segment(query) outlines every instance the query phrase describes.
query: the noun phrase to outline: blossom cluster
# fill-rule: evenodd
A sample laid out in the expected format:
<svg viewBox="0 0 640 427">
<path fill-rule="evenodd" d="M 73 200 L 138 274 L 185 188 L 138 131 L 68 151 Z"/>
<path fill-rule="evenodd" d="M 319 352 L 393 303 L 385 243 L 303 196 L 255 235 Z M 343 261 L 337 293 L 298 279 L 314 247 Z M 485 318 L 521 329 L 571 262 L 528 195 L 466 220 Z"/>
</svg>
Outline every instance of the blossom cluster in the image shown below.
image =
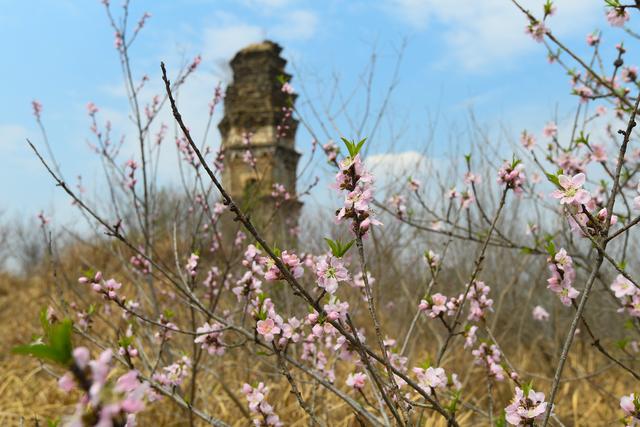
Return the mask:
<svg viewBox="0 0 640 427">
<path fill-rule="evenodd" d="M 525 426 L 532 425 L 533 422 L 541 419 L 547 408 L 547 404 L 544 393 L 537 392 L 531 388 L 526 392 L 519 387 L 515 387 L 515 395 L 510 405 L 505 408 L 506 420 L 509 424 L 517 426 Z"/>
<path fill-rule="evenodd" d="M 171 388 L 180 386 L 190 373 L 192 364 L 190 359 L 186 356 L 182 356 L 179 360 L 163 368 L 161 372 L 154 374 L 153 379 L 163 386 L 171 387 Z"/>
<path fill-rule="evenodd" d="M 79 388 L 83 393 L 76 407 L 76 411 L 67 421 L 67 425 L 84 425 L 83 420 L 88 419 L 96 419 L 96 425 L 104 426 L 119 425 L 135 426 L 136 414 L 143 410 L 145 406 L 145 401 L 152 401 L 157 399 L 157 395 L 151 388 L 148 382 L 141 382 L 138 377 L 138 372 L 132 369 L 118 378 L 115 384 L 111 384 L 109 379 L 113 369 L 112 363 L 113 353 L 108 349 L 104 351 L 95 359 L 91 361 L 89 350 L 85 347 L 78 347 L 73 350 L 73 369 L 62 376 L 58 382 L 60 388 L 66 392 Z"/>
<path fill-rule="evenodd" d="M 502 353 L 497 345 L 493 344 L 490 345 L 484 342 L 471 352 L 475 359 L 474 363 L 486 367 L 489 376 L 497 381 L 503 381 L 505 377 L 506 373 L 501 364 Z"/>
<path fill-rule="evenodd" d="M 573 258 L 567 254 L 566 250 L 563 248 L 551 256 L 547 259 L 548 267 L 551 273 L 551 277 L 547 279 L 548 284 L 547 288 L 558 295 L 562 303 L 566 306 L 570 306 L 579 293 L 572 285 L 575 279 L 575 271 L 573 267 Z"/>
<path fill-rule="evenodd" d="M 627 422 L 627 426 L 636 426 L 640 425 L 640 398 L 633 393 L 627 396 L 623 396 L 620 400 L 620 407 L 624 412 L 626 417 L 630 418 L 630 422 Z"/>
<path fill-rule="evenodd" d="M 362 237 L 366 235 L 372 225 L 382 225 L 382 223 L 373 217 L 373 212 L 370 205 L 373 200 L 373 176 L 364 169 L 364 166 L 359 154 L 355 154 L 357 155 L 344 158 L 339 164 L 340 169 L 336 177 L 335 188 L 346 192 L 343 207 L 337 211 L 336 219 L 339 222 L 345 219 L 352 219 L 352 231 L 358 236 Z"/>
<path fill-rule="evenodd" d="M 278 416 L 274 411 L 272 406 L 266 401 L 266 396 L 268 392 L 268 388 L 261 381 L 257 386 L 253 387 L 246 383 L 242 387 L 242 391 L 246 398 L 249 405 L 249 409 L 253 415 L 253 423 L 255 427 L 270 426 L 279 427 L 284 425 L 280 420 Z"/>
<path fill-rule="evenodd" d="M 517 161 L 515 162 L 505 162 L 498 171 L 498 183 L 507 187 L 505 188 L 512 189 L 517 194 L 521 194 L 523 191 L 523 186 L 526 180 L 526 177 L 524 173 L 524 165 Z"/>
<path fill-rule="evenodd" d="M 299 258 L 296 254 L 287 251 L 283 251 L 280 256 L 282 262 L 294 278 L 300 278 L 304 274 L 304 270 Z M 280 269 L 270 257 L 264 257 L 260 260 L 266 267 L 267 270 L 264 276 L 265 279 L 271 281 L 275 281 L 284 279 L 284 275 Z"/>
<path fill-rule="evenodd" d="M 197 328 L 196 332 L 198 335 L 194 340 L 195 343 L 201 344 L 202 349 L 207 351 L 211 355 L 222 356 L 225 352 L 225 346 L 222 340 L 224 328 L 222 324 L 215 322 L 209 323 L 205 322 L 203 326 Z"/>
<path fill-rule="evenodd" d="M 618 298 L 621 304 L 621 308 L 617 311 L 621 312 L 626 310 L 629 315 L 633 317 L 640 317 L 640 289 L 636 287 L 633 283 L 621 274 L 618 274 L 609 288 L 614 292 L 616 298 Z"/>
</svg>

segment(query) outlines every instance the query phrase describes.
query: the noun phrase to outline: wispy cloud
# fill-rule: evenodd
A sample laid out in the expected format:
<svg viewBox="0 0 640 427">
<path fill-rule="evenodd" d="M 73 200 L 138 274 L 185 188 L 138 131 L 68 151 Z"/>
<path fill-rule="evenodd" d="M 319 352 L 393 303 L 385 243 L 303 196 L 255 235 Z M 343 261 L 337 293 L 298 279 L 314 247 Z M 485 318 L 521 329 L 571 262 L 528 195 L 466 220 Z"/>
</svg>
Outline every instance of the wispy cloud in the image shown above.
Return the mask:
<svg viewBox="0 0 640 427">
<path fill-rule="evenodd" d="M 294 10 L 283 15 L 282 21 L 275 26 L 270 33 L 278 39 L 287 40 L 307 40 L 314 36 L 317 30 L 318 22 L 318 18 L 315 13 L 307 10 Z"/>
<path fill-rule="evenodd" d="M 386 9 L 418 31 L 441 29 L 440 37 L 447 47 L 448 53 L 444 59 L 448 65 L 455 63 L 468 70 L 478 71 L 502 67 L 535 48 L 535 44 L 523 33 L 527 21 L 521 12 L 508 2 L 501 0 L 483 0 L 479 1 L 457 0 L 444 1 L 440 0 L 388 0 L 385 5 Z M 565 0 L 558 5 L 557 15 L 550 18 L 549 25 L 560 36 L 574 35 L 578 31 L 583 31 L 602 19 L 602 6 L 599 1 Z M 522 0 L 523 5 L 539 16 L 542 10 L 542 0 Z"/>
</svg>

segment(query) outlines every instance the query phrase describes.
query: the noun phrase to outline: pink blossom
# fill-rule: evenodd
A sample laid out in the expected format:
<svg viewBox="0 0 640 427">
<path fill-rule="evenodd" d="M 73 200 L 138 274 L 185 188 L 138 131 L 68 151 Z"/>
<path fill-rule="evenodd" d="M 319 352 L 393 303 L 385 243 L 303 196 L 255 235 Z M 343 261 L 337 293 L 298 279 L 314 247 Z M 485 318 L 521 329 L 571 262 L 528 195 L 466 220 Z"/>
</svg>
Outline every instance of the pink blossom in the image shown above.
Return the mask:
<svg viewBox="0 0 640 427">
<path fill-rule="evenodd" d="M 73 375 L 69 372 L 68 372 L 59 378 L 58 383 L 59 388 L 67 393 L 75 389 L 76 385 Z"/>
<path fill-rule="evenodd" d="M 332 295 L 328 303 L 323 306 L 324 311 L 327 313 L 327 318 L 332 321 L 340 319 L 345 320 L 348 311 L 349 305 L 347 302 L 342 302 Z"/>
<path fill-rule="evenodd" d="M 290 253 L 284 250 L 281 254 L 281 259 L 291 274 L 295 279 L 302 277 L 304 270 L 298 257 L 294 253 Z M 264 276 L 266 280 L 275 281 L 284 279 L 284 276 L 273 260 L 265 258 L 262 259 L 267 267 L 267 271 Z"/>
<path fill-rule="evenodd" d="M 345 219 L 352 219 L 352 232 L 358 236 L 363 237 L 367 234 L 372 225 L 382 225 L 382 223 L 374 218 L 370 205 L 373 200 L 373 176 L 365 170 L 359 153 L 352 157 L 347 157 L 339 163 L 340 170 L 336 176 L 334 188 L 345 192 L 344 202 L 342 208 L 337 211 L 336 217 L 336 221 L 340 222 Z"/>
<path fill-rule="evenodd" d="M 471 352 L 474 357 L 474 363 L 485 367 L 489 376 L 497 381 L 504 381 L 506 373 L 501 365 L 501 359 L 502 355 L 500 349 L 495 344 L 489 345 L 484 342 Z"/>
<path fill-rule="evenodd" d="M 556 190 L 552 193 L 553 198 L 560 199 L 560 204 L 574 204 L 579 205 L 588 203 L 591 197 L 588 191 L 581 188 L 586 179 L 585 173 L 579 173 L 571 177 L 562 174 L 558 177 L 561 188 Z"/>
<path fill-rule="evenodd" d="M 408 181 L 408 185 L 411 191 L 417 192 L 420 188 L 422 184 L 421 185 L 421 181 L 418 180 L 413 178 L 409 178 Z"/>
<path fill-rule="evenodd" d="M 536 42 L 540 43 L 544 41 L 544 36 L 547 34 L 548 30 L 543 22 L 537 21 L 539 22 L 534 22 L 530 24 L 525 28 L 525 32 L 531 36 Z"/>
<path fill-rule="evenodd" d="M 600 35 L 598 32 L 594 32 L 589 34 L 586 36 L 586 41 L 589 46 L 596 46 L 600 41 Z"/>
<path fill-rule="evenodd" d="M 469 207 L 476 201 L 475 197 L 471 191 L 463 191 L 461 194 L 461 205 L 463 209 L 469 209 Z"/>
<path fill-rule="evenodd" d="M 255 426 L 266 426 L 281 427 L 283 424 L 275 413 L 272 406 L 266 402 L 266 397 L 268 389 L 261 381 L 255 388 L 250 385 L 245 383 L 242 388 L 242 391 L 246 398 L 249 404 L 249 408 L 254 417 L 253 420 Z"/>
<path fill-rule="evenodd" d="M 439 266 L 440 262 L 440 255 L 439 255 L 431 250 L 427 250 L 424 255 L 427 263 L 427 264 L 431 270 L 434 270 Z"/>
<path fill-rule="evenodd" d="M 477 339 L 476 333 L 478 329 L 478 327 L 474 325 L 473 325 L 469 327 L 469 329 L 465 331 L 464 335 L 465 337 L 465 341 L 464 348 L 472 347 L 475 343 Z"/>
<path fill-rule="evenodd" d="M 441 313 L 445 313 L 447 310 L 446 304 L 447 302 L 447 297 L 439 293 L 436 293 L 422 300 L 419 305 L 419 309 L 424 312 L 428 317 L 433 318 L 438 317 Z"/>
<path fill-rule="evenodd" d="M 528 150 L 532 150 L 536 144 L 536 140 L 534 136 L 526 131 L 527 130 L 524 130 L 521 135 L 520 140 L 521 145 L 526 149 Z"/>
<path fill-rule="evenodd" d="M 505 408 L 506 420 L 509 424 L 519 426 L 533 425 L 534 420 L 540 420 L 542 416 L 545 412 L 547 407 L 547 402 L 544 401 L 545 397 L 544 393 L 535 392 L 533 389 L 530 389 L 526 397 L 520 387 L 516 387 L 515 391 L 515 395 L 511 402 L 511 404 Z"/>
<path fill-rule="evenodd" d="M 114 390 L 117 392 L 128 392 L 132 391 L 140 385 L 140 381 L 138 379 L 138 372 L 135 370 L 131 370 L 119 377 L 116 383 Z"/>
<path fill-rule="evenodd" d="M 184 356 L 176 362 L 168 366 L 164 367 L 161 373 L 156 373 L 152 378 L 164 386 L 175 387 L 181 385 L 184 380 L 189 376 L 191 365 L 191 360 L 186 356 Z"/>
<path fill-rule="evenodd" d="M 562 303 L 566 306 L 570 306 L 572 302 L 579 294 L 579 293 L 572 285 L 575 275 L 572 259 L 564 249 L 560 249 L 553 258 L 548 259 L 549 266 L 548 266 L 552 276 L 547 280 L 548 284 L 547 288 L 558 295 Z"/>
<path fill-rule="evenodd" d="M 590 99 L 594 95 L 592 89 L 588 87 L 584 86 L 579 86 L 574 88 L 574 90 L 575 94 L 581 97 L 581 102 L 584 103 Z"/>
<path fill-rule="evenodd" d="M 368 376 L 361 372 L 357 372 L 355 373 L 350 373 L 347 378 L 346 381 L 346 385 L 355 389 L 363 389 Z"/>
<path fill-rule="evenodd" d="M 623 396 L 620 400 L 620 407 L 624 412 L 626 416 L 631 417 L 632 421 L 627 425 L 634 426 L 640 424 L 640 399 L 634 395 L 636 393 L 632 393 L 627 396 Z"/>
<path fill-rule="evenodd" d="M 316 271 L 317 283 L 319 287 L 324 289 L 327 293 L 332 294 L 337 290 L 339 282 L 344 282 L 350 279 L 349 274 L 343 263 L 338 259 L 329 255 L 325 255 L 320 257 L 316 265 Z"/>
<path fill-rule="evenodd" d="M 200 343 L 202 348 L 212 355 L 222 356 L 225 352 L 225 347 L 222 341 L 223 331 L 223 325 L 217 322 L 213 322 L 210 324 L 205 321 L 204 326 L 198 327 L 196 331 L 198 335 L 194 340 L 195 343 Z"/>
<path fill-rule="evenodd" d="M 41 103 L 38 101 L 33 99 L 32 104 L 33 113 L 37 120 L 40 120 L 42 111 L 43 108 Z"/>
<path fill-rule="evenodd" d="M 631 66 L 627 67 L 622 68 L 620 76 L 623 81 L 628 83 L 636 81 L 638 76 L 638 68 L 635 66 Z"/>
<path fill-rule="evenodd" d="M 89 102 L 87 105 L 87 111 L 89 115 L 90 116 L 94 116 L 99 110 L 96 105 L 93 102 Z"/>
<path fill-rule="evenodd" d="M 604 146 L 605 145 L 599 144 L 591 144 L 592 152 L 590 155 L 591 160 L 598 162 L 606 162 L 608 158 L 606 150 Z"/>
<path fill-rule="evenodd" d="M 118 50 L 120 50 L 121 49 L 123 45 L 123 41 L 122 34 L 118 31 L 116 31 L 114 37 L 114 47 Z"/>
<path fill-rule="evenodd" d="M 76 364 L 80 369 L 84 369 L 87 367 L 90 360 L 90 354 L 89 350 L 85 347 L 78 347 L 73 350 L 72 355 Z"/>
<path fill-rule="evenodd" d="M 269 342 L 273 341 L 275 335 L 280 333 L 280 329 L 275 323 L 273 319 L 267 318 L 268 319 L 258 321 L 256 328 L 257 332 L 264 337 L 265 341 Z"/>
<path fill-rule="evenodd" d="M 282 86 L 281 90 L 282 90 L 283 93 L 290 95 L 294 94 L 294 89 L 292 85 L 288 82 L 285 82 Z"/>
<path fill-rule="evenodd" d="M 553 138 L 557 136 L 557 132 L 558 130 L 557 126 L 555 122 L 552 121 L 547 123 L 543 129 L 543 135 L 548 138 Z"/>
<path fill-rule="evenodd" d="M 475 174 L 469 171 L 470 172 L 466 172 L 463 178 L 463 182 L 468 185 L 475 184 L 480 184 L 482 181 L 481 176 Z"/>
<path fill-rule="evenodd" d="M 46 217 L 43 211 L 40 211 L 37 216 L 40 222 L 40 225 L 43 229 L 50 221 L 51 220 L 47 217 Z"/>
<path fill-rule="evenodd" d="M 467 297 L 470 306 L 469 309 L 468 320 L 474 321 L 478 321 L 484 318 L 487 310 L 492 311 L 493 300 L 488 297 L 491 288 L 481 281 L 474 281 L 469 290 Z M 463 300 L 463 295 L 460 295 L 459 300 Z"/>
<path fill-rule="evenodd" d="M 632 296 L 638 293 L 639 291 L 633 284 L 633 283 L 624 277 L 624 276 L 620 274 L 616 276 L 616 277 L 610 288 L 614 293 L 617 298 L 623 298 L 626 296 Z"/>
<path fill-rule="evenodd" d="M 448 382 L 446 374 L 443 368 L 439 367 L 435 368 L 429 366 L 426 370 L 421 368 L 413 368 L 413 372 L 415 373 L 418 380 L 418 384 L 427 394 L 431 395 L 436 389 L 445 389 Z"/>
<path fill-rule="evenodd" d="M 400 218 L 404 218 L 407 212 L 406 199 L 403 195 L 395 195 L 390 198 L 388 202 L 391 207 L 395 210 L 396 215 Z"/>
<path fill-rule="evenodd" d="M 532 313 L 534 319 L 540 321 L 544 321 L 548 320 L 549 316 L 549 313 L 541 306 L 535 306 Z"/>
<path fill-rule="evenodd" d="M 199 258 L 198 254 L 192 253 L 189 258 L 185 267 L 186 270 L 188 274 L 191 278 L 193 278 L 197 275 L 197 271 Z"/>
<path fill-rule="evenodd" d="M 625 24 L 630 18 L 629 14 L 627 10 L 623 8 L 612 8 L 606 13 L 607 20 L 611 26 L 617 27 L 621 27 L 625 25 Z"/>
<path fill-rule="evenodd" d="M 504 185 L 508 188 L 513 190 L 517 194 L 522 194 L 522 187 L 526 179 L 524 172 L 524 166 L 518 162 L 514 165 L 508 162 L 505 162 L 498 171 L 498 183 Z"/>
</svg>

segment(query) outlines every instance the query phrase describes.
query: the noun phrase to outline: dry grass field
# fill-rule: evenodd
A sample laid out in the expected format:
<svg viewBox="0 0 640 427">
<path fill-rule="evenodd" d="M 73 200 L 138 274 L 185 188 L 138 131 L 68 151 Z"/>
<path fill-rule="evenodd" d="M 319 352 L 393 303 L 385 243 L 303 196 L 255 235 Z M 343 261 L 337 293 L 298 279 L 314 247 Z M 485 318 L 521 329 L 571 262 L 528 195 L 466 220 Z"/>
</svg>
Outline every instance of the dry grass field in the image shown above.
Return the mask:
<svg viewBox="0 0 640 427">
<path fill-rule="evenodd" d="M 36 360 L 10 354 L 9 349 L 40 330 L 36 313 L 50 301 L 43 278 L 24 280 L 3 274 L 0 279 L 0 338 L 3 350 L 0 356 L 0 426 L 45 426 L 47 418 L 53 419 L 74 411 L 74 396 L 66 396 L 57 386 L 53 371 Z M 632 389 L 632 381 L 597 352 L 586 342 L 579 340 L 571 354 L 555 411 L 561 421 L 568 426 L 602 426 L 619 424 L 620 413 L 617 403 L 619 396 Z M 287 383 L 275 368 L 254 366 L 244 358 L 225 357 L 223 364 L 213 366 L 212 370 L 202 374 L 207 379 L 200 381 L 201 408 L 235 426 L 251 425 L 245 407 L 246 403 L 239 392 L 240 386 L 247 378 L 273 376 L 270 399 L 286 425 L 295 426 L 309 425 L 305 414 L 298 405 Z M 550 343 L 534 340 L 529 347 L 519 346 L 517 352 L 508 354 L 509 359 L 532 377 L 537 387 L 543 390 L 549 386 L 554 366 L 550 358 L 557 356 L 544 350 Z M 140 426 L 185 426 L 189 424 L 187 414 L 165 400 L 149 406 L 139 421 Z M 300 376 L 304 397 L 315 395 L 315 402 L 322 405 L 333 418 L 344 420 L 338 426 L 358 425 L 352 413 L 344 403 L 335 397 L 304 382 L 304 377 Z M 466 378 L 462 378 L 469 396 L 482 396 L 486 387 L 478 367 Z M 451 369 L 471 363 L 471 355 L 459 348 L 445 362 Z M 474 417 L 473 412 L 462 408 L 459 418 L 460 425 L 487 425 Z M 503 382 L 495 406 L 504 405 L 510 399 L 511 391 Z M 436 414 L 423 418 L 423 426 L 445 426 L 444 420 Z M 422 332 L 419 341 L 429 347 L 428 334 Z M 225 389 L 220 379 L 228 386 L 238 385 L 236 389 Z M 473 404 L 485 407 L 486 403 L 477 399 Z"/>
</svg>

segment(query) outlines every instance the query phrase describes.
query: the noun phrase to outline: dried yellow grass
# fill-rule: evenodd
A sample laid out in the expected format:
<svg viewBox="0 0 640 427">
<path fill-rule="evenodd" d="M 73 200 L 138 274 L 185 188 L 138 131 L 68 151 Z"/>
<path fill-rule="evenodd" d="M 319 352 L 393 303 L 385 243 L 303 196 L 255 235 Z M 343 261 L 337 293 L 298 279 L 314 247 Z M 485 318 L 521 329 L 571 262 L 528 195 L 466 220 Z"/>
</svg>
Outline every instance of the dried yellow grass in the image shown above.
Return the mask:
<svg viewBox="0 0 640 427">
<path fill-rule="evenodd" d="M 23 426 L 46 425 L 46 418 L 56 418 L 74 411 L 74 395 L 67 395 L 59 390 L 50 370 L 33 359 L 13 355 L 7 350 L 18 343 L 22 343 L 38 332 L 37 311 L 48 304 L 47 286 L 38 280 L 19 280 L 6 275 L 0 275 L 0 338 L 3 350 L 0 356 L 0 426 Z M 613 366 L 585 342 L 577 341 L 566 366 L 563 383 L 560 388 L 555 411 L 566 426 L 599 426 L 616 425 L 622 414 L 618 406 L 618 398 L 635 390 L 633 379 L 618 368 Z M 245 400 L 238 392 L 239 387 L 249 377 L 270 379 L 269 399 L 288 426 L 308 426 L 306 414 L 299 408 L 287 382 L 273 370 L 266 372 L 247 359 L 225 357 L 213 372 L 203 372 L 201 376 L 198 407 L 234 426 L 248 426 L 250 422 L 229 394 L 232 393 L 242 406 Z M 525 374 L 534 374 L 535 389 L 548 391 L 554 367 L 549 360 L 540 356 L 544 343 L 535 341 L 528 350 L 523 348 L 509 352 L 509 357 Z M 310 382 L 299 371 L 294 371 L 306 399 L 314 394 L 329 417 L 329 426 L 358 426 L 352 411 L 340 400 Z M 469 359 L 468 352 L 456 351 L 446 361 L 447 369 L 464 373 L 465 391 L 463 398 L 487 410 L 486 387 L 479 368 L 468 369 Z M 152 406 L 140 417 L 139 426 L 189 426 L 187 413 L 165 400 Z M 494 398 L 496 411 L 503 407 L 510 398 L 512 392 L 510 384 L 500 384 L 495 389 Z M 486 420 L 480 419 L 470 411 L 461 409 L 458 418 L 460 425 L 487 425 Z M 422 426 L 446 426 L 439 415 L 424 412 Z M 229 389 L 225 390 L 220 378 Z"/>
</svg>

